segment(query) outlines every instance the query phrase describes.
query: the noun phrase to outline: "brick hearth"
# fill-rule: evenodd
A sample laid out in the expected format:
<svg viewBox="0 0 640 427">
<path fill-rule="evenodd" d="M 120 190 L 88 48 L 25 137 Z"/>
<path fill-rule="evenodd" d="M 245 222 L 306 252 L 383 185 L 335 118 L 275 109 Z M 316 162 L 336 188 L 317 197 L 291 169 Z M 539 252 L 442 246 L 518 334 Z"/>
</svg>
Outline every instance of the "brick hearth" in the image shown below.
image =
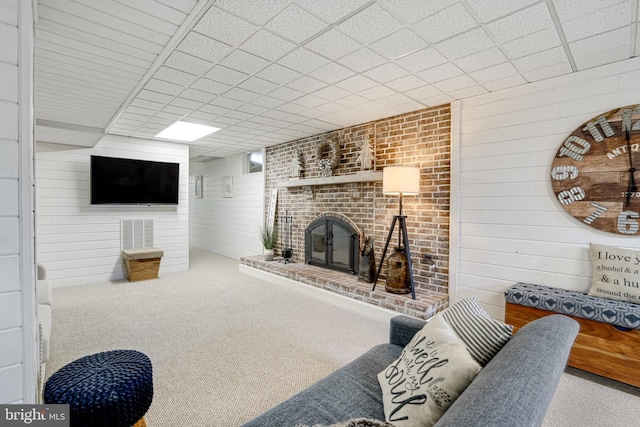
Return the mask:
<svg viewBox="0 0 640 427">
<path fill-rule="evenodd" d="M 384 280 L 379 280 L 375 291 L 372 291 L 373 284 L 369 283 L 358 281 L 357 276 L 310 265 L 298 262 L 285 264 L 278 258 L 271 262 L 264 261 L 262 256 L 250 256 L 239 259 L 242 265 L 299 282 L 397 312 L 422 319 L 428 318 L 447 307 L 448 296 L 442 293 L 416 288 L 416 300 L 411 299 L 411 294 L 402 295 L 389 293 L 384 290 L 385 286 Z"/>
</svg>

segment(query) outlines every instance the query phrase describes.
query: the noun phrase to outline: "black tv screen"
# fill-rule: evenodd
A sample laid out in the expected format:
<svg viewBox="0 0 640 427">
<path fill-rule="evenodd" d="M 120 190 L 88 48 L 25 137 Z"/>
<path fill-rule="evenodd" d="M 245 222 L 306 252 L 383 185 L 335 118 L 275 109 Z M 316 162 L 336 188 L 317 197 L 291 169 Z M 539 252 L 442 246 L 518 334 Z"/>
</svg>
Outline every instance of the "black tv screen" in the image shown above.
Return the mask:
<svg viewBox="0 0 640 427">
<path fill-rule="evenodd" d="M 178 204 L 179 172 L 179 164 L 153 161 L 95 156 L 91 156 L 90 182 L 90 194 L 91 204 Z"/>
</svg>

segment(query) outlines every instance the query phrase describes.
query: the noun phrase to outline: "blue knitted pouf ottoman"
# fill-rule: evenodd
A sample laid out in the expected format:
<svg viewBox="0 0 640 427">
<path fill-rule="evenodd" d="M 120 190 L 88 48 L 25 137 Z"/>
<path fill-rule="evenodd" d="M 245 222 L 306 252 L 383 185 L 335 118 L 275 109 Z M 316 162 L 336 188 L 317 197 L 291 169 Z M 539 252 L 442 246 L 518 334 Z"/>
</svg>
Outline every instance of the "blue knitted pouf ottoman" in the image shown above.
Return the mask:
<svg viewBox="0 0 640 427">
<path fill-rule="evenodd" d="M 153 395 L 152 365 L 148 357 L 139 351 L 131 350 L 114 350 L 86 356 L 69 363 L 57 371 L 47 380 L 44 390 L 44 402 L 51 404 L 70 404 L 71 426 L 84 427 L 145 427 L 144 416 L 151 404 Z"/>
</svg>

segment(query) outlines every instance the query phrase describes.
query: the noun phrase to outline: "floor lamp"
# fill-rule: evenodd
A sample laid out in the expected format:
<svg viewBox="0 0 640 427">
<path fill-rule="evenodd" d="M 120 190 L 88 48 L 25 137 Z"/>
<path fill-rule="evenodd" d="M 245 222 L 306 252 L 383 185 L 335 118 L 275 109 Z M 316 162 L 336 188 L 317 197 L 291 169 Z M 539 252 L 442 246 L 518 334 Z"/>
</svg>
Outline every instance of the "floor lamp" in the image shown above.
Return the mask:
<svg viewBox="0 0 640 427">
<path fill-rule="evenodd" d="M 402 166 L 388 166 L 383 169 L 383 194 L 388 195 L 399 195 L 399 214 L 394 216 L 386 241 L 381 259 L 375 276 L 373 290 L 375 290 L 378 278 L 382 269 L 390 241 L 392 237 L 396 223 L 399 222 L 400 226 L 398 233 L 398 247 L 402 248 L 403 240 L 407 258 L 407 266 L 412 296 L 415 300 L 415 293 L 412 266 L 411 256 L 406 225 L 406 217 L 403 213 L 402 208 L 402 199 L 403 195 L 419 195 L 420 170 L 418 167 Z"/>
</svg>

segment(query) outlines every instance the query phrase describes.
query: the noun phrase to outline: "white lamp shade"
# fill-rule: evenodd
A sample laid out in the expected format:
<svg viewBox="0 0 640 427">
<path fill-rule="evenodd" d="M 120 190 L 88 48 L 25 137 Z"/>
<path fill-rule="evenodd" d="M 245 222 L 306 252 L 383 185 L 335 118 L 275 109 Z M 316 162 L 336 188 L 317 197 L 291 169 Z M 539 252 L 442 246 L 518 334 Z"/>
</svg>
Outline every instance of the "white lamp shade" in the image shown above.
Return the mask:
<svg viewBox="0 0 640 427">
<path fill-rule="evenodd" d="M 388 166 L 383 169 L 383 194 L 396 195 L 400 194 L 407 195 L 419 195 L 420 179 L 420 170 L 418 167 L 404 166 Z"/>
</svg>

